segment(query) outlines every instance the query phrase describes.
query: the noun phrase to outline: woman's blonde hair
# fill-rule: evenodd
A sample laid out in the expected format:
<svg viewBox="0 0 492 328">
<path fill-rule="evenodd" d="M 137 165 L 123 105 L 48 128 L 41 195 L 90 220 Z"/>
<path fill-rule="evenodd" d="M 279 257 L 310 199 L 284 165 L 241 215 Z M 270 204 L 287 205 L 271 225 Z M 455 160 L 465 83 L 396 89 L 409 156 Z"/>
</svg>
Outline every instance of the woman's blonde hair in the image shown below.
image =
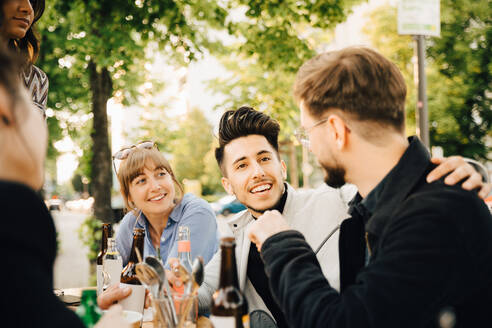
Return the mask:
<svg viewBox="0 0 492 328">
<path fill-rule="evenodd" d="M 164 156 L 157 148 L 148 149 L 138 148 L 133 148 L 131 152 L 126 159 L 123 159 L 118 170 L 117 175 L 120 185 L 120 190 L 124 200 L 127 210 L 132 211 L 136 209 L 129 204 L 129 186 L 134 178 L 141 174 L 148 160 L 152 161 L 157 168 L 163 168 L 169 173 L 174 183 L 176 192 L 175 202 L 176 204 L 180 202 L 184 193 L 183 188 L 176 178 L 172 169 L 169 163 Z"/>
</svg>

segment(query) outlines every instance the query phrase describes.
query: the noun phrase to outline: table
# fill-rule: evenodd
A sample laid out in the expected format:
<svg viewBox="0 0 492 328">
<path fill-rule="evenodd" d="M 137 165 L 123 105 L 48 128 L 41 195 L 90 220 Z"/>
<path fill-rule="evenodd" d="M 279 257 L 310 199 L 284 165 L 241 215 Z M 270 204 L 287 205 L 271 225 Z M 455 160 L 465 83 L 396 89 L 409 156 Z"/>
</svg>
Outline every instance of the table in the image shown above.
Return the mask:
<svg viewBox="0 0 492 328">
<path fill-rule="evenodd" d="M 83 290 L 96 290 L 96 287 L 79 287 L 77 288 L 69 288 L 61 289 L 64 293 L 64 295 L 71 295 L 80 297 L 82 293 Z M 210 321 L 207 317 L 200 316 L 197 321 L 197 328 L 213 328 L 213 326 Z M 154 327 L 153 322 L 154 321 L 146 321 L 142 323 L 142 328 L 152 328 Z M 73 310 L 74 310 L 78 307 L 75 306 L 67 306 Z"/>
</svg>

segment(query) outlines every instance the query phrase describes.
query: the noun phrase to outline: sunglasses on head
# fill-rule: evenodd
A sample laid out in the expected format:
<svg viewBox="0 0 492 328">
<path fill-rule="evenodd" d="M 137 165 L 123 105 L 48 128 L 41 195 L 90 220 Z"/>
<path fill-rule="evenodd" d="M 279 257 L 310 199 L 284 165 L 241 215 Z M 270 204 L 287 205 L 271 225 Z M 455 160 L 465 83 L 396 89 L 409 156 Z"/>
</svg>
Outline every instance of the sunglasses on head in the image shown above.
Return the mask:
<svg viewBox="0 0 492 328">
<path fill-rule="evenodd" d="M 129 147 L 125 147 L 116 152 L 112 157 L 113 161 L 113 166 L 116 173 L 117 171 L 115 163 L 115 160 L 124 160 L 128 158 L 128 157 L 134 149 L 138 148 L 139 149 L 153 149 L 154 147 L 158 150 L 157 144 L 155 142 L 151 141 L 143 141 L 141 142 L 136 144 Z"/>
</svg>

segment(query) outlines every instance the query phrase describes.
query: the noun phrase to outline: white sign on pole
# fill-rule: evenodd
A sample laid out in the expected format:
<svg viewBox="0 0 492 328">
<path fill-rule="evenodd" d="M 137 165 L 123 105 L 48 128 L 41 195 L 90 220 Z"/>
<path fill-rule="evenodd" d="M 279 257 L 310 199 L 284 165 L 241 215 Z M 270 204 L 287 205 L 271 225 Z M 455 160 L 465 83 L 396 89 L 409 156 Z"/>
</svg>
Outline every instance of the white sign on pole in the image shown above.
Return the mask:
<svg viewBox="0 0 492 328">
<path fill-rule="evenodd" d="M 434 36 L 440 37 L 440 0 L 399 0 L 398 5 L 398 34 Z"/>
</svg>

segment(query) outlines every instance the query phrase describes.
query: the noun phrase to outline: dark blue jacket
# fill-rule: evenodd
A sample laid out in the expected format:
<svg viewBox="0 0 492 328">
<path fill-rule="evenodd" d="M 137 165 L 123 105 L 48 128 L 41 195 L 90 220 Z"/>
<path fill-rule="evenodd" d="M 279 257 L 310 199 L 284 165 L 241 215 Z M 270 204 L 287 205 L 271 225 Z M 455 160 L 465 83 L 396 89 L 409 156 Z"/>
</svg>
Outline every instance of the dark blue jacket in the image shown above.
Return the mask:
<svg viewBox="0 0 492 328">
<path fill-rule="evenodd" d="M 56 236 L 54 222 L 42 199 L 31 189 L 24 185 L 0 180 L 0 202 L 2 231 L 0 240 L 1 250 L 1 261 L 0 280 L 2 284 L 0 296 L 0 308 L 2 312 L 1 327 L 57 327 L 83 328 L 84 325 L 74 312 L 66 307 L 53 292 L 53 267 L 56 254 Z"/>
<path fill-rule="evenodd" d="M 261 252 L 273 294 L 279 303 L 292 327 L 351 327 L 355 328 L 436 327 L 440 311 L 451 308 L 457 319 L 457 327 L 490 327 L 492 323 L 492 218 L 488 209 L 475 192 L 463 190 L 460 186 L 448 186 L 439 181 L 429 184 L 425 180 L 427 174 L 434 166 L 430 163 L 428 152 L 415 137 L 397 165 L 390 171 L 391 176 L 380 196 L 375 210 L 362 231 L 354 221 L 345 227 L 359 238 L 354 239 L 353 258 L 346 258 L 350 255 L 342 250 L 350 249 L 341 229 L 340 242 L 341 281 L 342 287 L 341 294 L 332 288 L 324 277 L 314 253 L 299 232 L 289 231 L 278 233 L 264 242 Z M 369 264 L 364 268 L 363 243 L 366 236 L 371 255 Z"/>
</svg>

